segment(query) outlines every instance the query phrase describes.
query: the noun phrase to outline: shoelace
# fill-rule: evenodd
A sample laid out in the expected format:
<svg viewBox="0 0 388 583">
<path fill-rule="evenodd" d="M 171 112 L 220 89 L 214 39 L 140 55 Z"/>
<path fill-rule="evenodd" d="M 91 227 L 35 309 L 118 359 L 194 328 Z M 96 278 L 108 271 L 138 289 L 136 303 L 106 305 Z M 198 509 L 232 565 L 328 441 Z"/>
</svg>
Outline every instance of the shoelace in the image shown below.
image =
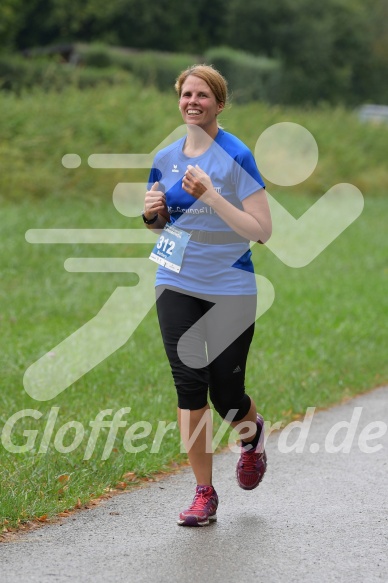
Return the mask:
<svg viewBox="0 0 388 583">
<path fill-rule="evenodd" d="M 211 495 L 211 494 L 200 491 L 201 492 L 197 492 L 189 509 L 191 511 L 199 510 L 203 510 L 205 505 L 209 502 Z"/>
<path fill-rule="evenodd" d="M 245 470 L 250 471 L 254 471 L 257 469 L 256 462 L 257 464 L 256 452 L 251 452 L 243 451 L 242 456 L 241 462 L 244 469 Z"/>
</svg>

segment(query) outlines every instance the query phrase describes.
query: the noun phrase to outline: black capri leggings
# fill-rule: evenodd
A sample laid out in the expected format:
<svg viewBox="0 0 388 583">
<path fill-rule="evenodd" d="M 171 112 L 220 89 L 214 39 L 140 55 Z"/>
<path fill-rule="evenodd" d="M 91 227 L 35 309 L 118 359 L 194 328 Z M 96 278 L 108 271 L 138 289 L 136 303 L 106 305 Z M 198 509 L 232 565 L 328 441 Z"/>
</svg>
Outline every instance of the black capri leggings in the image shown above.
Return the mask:
<svg viewBox="0 0 388 583">
<path fill-rule="evenodd" d="M 202 408 L 207 404 L 208 390 L 213 405 L 222 418 L 239 421 L 248 413 L 251 402 L 249 397 L 245 392 L 245 372 L 248 353 L 253 335 L 257 300 L 256 296 L 219 296 L 200 294 L 166 286 L 157 286 L 156 291 L 157 296 L 156 305 L 164 345 L 170 364 L 178 396 L 178 406 L 182 409 L 196 410 Z"/>
</svg>

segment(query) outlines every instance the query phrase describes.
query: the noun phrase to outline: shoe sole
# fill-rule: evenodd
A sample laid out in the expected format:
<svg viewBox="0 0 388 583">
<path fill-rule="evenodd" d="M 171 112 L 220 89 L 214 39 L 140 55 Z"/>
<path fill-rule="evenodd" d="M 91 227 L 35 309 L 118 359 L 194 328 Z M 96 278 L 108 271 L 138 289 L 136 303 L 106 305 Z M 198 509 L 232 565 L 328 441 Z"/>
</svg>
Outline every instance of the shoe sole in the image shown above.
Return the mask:
<svg viewBox="0 0 388 583">
<path fill-rule="evenodd" d="M 215 513 L 214 515 L 210 516 L 209 517 L 206 521 L 199 521 L 194 517 L 190 516 L 183 520 L 178 520 L 177 523 L 178 525 L 183 526 L 196 527 L 207 526 L 212 522 L 213 522 L 217 521 L 217 517 Z"/>
</svg>

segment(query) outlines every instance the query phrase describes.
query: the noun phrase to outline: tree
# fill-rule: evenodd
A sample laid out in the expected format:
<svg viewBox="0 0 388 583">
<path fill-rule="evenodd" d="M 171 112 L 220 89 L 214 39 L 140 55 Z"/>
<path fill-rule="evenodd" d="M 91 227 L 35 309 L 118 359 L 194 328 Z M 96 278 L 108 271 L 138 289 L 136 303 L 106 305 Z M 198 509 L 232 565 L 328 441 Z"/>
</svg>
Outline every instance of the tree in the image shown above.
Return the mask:
<svg viewBox="0 0 388 583">
<path fill-rule="evenodd" d="M 361 86 L 366 87 L 367 68 L 365 64 L 368 59 L 366 55 L 371 53 L 371 41 L 368 29 L 368 19 L 373 29 L 371 20 L 362 0 L 327 0 L 323 2 L 311 2 L 311 0 L 279 0 L 275 3 L 271 3 L 266 0 L 232 0 L 228 20 L 228 36 L 230 44 L 234 47 L 269 56 L 280 58 L 283 64 L 282 100 L 294 102 L 316 102 L 322 100 L 333 102 L 357 102 Z M 361 85 L 357 81 L 362 70 L 364 79 Z"/>
<path fill-rule="evenodd" d="M 0 4 L 0 49 L 13 49 L 15 45 L 15 41 L 20 25 L 22 18 L 22 0 L 3 0 Z"/>
</svg>

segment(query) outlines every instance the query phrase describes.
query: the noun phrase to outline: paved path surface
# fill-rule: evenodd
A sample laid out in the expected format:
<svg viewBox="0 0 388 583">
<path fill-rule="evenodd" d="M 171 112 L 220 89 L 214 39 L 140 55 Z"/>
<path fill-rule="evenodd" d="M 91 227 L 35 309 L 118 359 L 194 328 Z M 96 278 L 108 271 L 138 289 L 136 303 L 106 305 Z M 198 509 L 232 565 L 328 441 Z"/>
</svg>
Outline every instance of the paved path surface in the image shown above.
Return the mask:
<svg viewBox="0 0 388 583">
<path fill-rule="evenodd" d="M 359 435 L 369 423 L 379 421 L 388 424 L 388 388 L 380 388 L 345 404 L 314 415 L 303 453 L 281 453 L 280 433 L 272 433 L 267 442 L 269 466 L 266 478 L 256 491 L 244 492 L 237 487 L 234 476 L 237 454 L 229 452 L 215 456 L 215 483 L 220 499 L 217 523 L 205 528 L 184 528 L 176 525 L 177 512 L 186 506 L 194 493 L 190 469 L 133 492 L 115 497 L 98 507 L 78 514 L 72 519 L 23 535 L 21 540 L 0 545 L 0 579 L 1 583 L 28 582 L 50 583 L 81 582 L 187 583 L 300 582 L 348 582 L 379 583 L 388 581 L 388 433 L 367 442 L 368 446 L 383 446 L 374 453 L 362 453 L 358 444 Z M 325 443 L 336 423 L 351 420 L 352 414 L 361 413 L 350 453 L 327 453 Z M 287 445 L 294 444 L 300 432 L 295 430 L 288 437 Z M 343 427 L 333 442 L 338 445 L 343 441 L 346 431 Z M 319 452 L 311 453 L 310 447 L 312 443 L 320 445 Z"/>
</svg>

